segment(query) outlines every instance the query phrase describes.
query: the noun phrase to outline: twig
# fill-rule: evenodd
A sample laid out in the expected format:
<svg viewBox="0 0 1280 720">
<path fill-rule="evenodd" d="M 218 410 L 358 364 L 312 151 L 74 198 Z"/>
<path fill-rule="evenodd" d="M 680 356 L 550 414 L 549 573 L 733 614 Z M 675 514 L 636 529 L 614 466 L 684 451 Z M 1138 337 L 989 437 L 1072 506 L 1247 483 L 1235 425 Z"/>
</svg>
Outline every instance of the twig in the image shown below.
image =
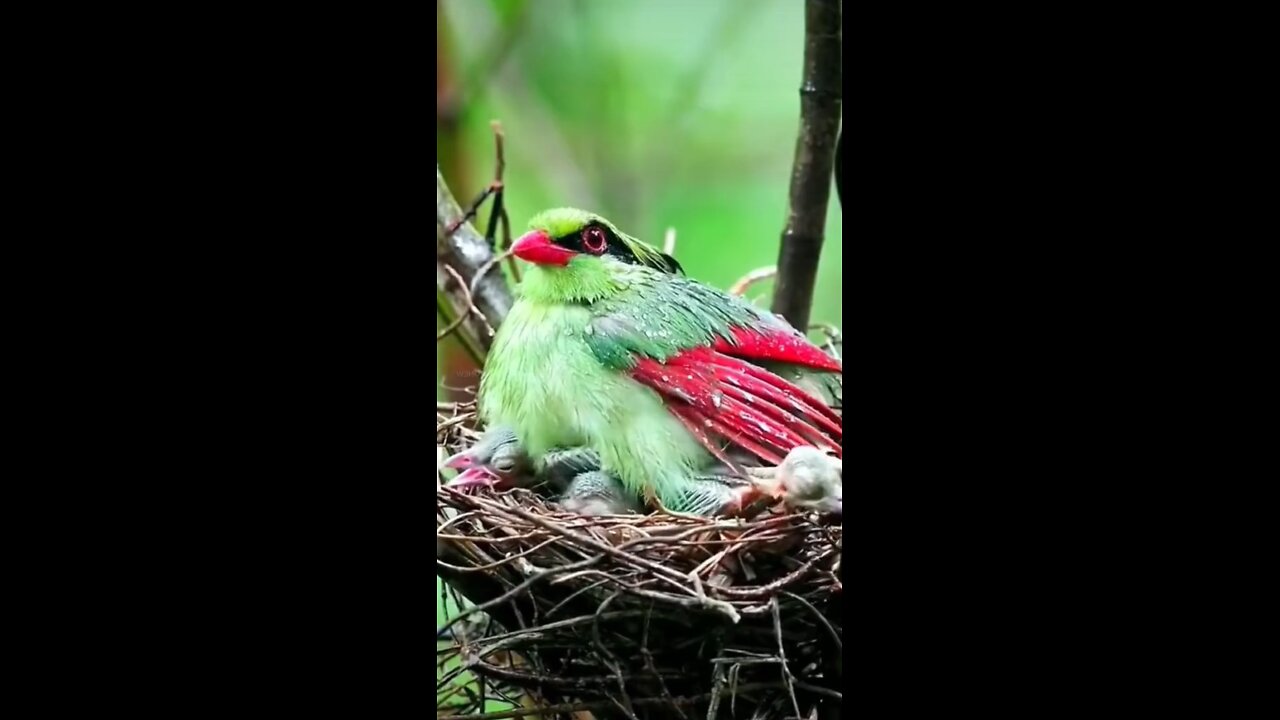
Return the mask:
<svg viewBox="0 0 1280 720">
<path fill-rule="evenodd" d="M 749 288 L 758 283 L 773 277 L 777 274 L 777 266 L 769 266 L 755 269 L 749 272 L 736 281 L 729 289 L 729 294 L 739 296 L 744 295 Z"/>
<path fill-rule="evenodd" d="M 447 295 L 441 288 L 442 283 L 441 279 L 443 275 L 441 268 L 437 266 L 437 311 L 439 318 L 449 324 L 460 323 L 459 317 L 465 317 L 470 313 L 456 313 Z M 457 333 L 455 337 L 464 350 L 474 363 L 477 368 L 483 364 L 483 353 L 477 344 L 475 339 L 467 333 Z"/>
<path fill-rule="evenodd" d="M 842 149 L 843 133 L 841 129 L 837 142 L 835 158 L 835 182 L 838 200 L 843 207 L 842 190 Z"/>
<path fill-rule="evenodd" d="M 566 703 L 536 708 L 525 708 L 479 714 L 440 716 L 435 720 L 502 720 L 530 715 L 599 710 L 613 707 L 613 703 L 608 701 L 600 701 L 589 703 Z M 694 704 L 710 697 L 711 693 L 703 693 L 692 696 L 676 698 L 675 703 L 682 705 Z M 738 687 L 738 692 L 742 692 L 776 687 L 776 683 L 761 682 L 745 684 Z M 662 698 L 646 698 L 633 701 L 636 706 L 662 705 L 669 702 Z"/>
<path fill-rule="evenodd" d="M 603 559 L 603 555 L 598 555 L 580 562 L 542 570 L 502 595 L 470 608 L 447 621 L 444 625 L 438 628 L 438 633 L 443 633 L 463 618 L 499 605 L 503 602 L 516 596 L 537 582 L 549 576 L 559 573 L 577 569 L 591 565 Z"/>
<path fill-rule="evenodd" d="M 495 169 L 495 177 L 488 189 L 494 196 L 494 201 L 485 235 L 486 240 L 491 248 L 496 248 L 496 237 L 498 221 L 507 214 L 504 206 L 505 188 L 503 177 L 505 168 L 504 137 L 500 123 L 494 119 L 491 123 L 491 128 L 494 134 L 496 162 Z"/>
<path fill-rule="evenodd" d="M 495 137 L 496 168 L 495 173 L 495 182 L 500 188 L 503 187 L 505 166 L 506 166 L 503 140 L 504 136 L 500 122 L 496 120 L 492 120 L 490 125 Z"/>
<path fill-rule="evenodd" d="M 782 235 L 778 264 L 779 275 L 771 309 L 799 329 L 808 325 L 821 250 L 833 169 L 835 143 L 841 108 L 841 66 L 842 40 L 840 0 L 806 0 L 804 65 L 801 98 L 800 128 L 791 178 L 788 219 Z"/>
<path fill-rule="evenodd" d="M 793 685 L 793 676 L 787 662 L 781 625 L 779 605 L 776 596 L 771 601 L 774 627 L 777 637 L 779 656 L 781 663 L 783 678 L 797 718 L 802 717 L 797 698 L 796 698 Z"/>
<path fill-rule="evenodd" d="M 467 307 L 474 304 L 481 316 L 468 313 L 464 321 L 466 328 L 479 344 L 482 350 L 487 351 L 492 339 L 486 332 L 487 328 L 496 327 L 512 306 L 512 295 L 502 275 L 488 275 L 467 298 L 470 280 L 494 255 L 488 244 L 469 223 L 457 224 L 463 213 L 448 188 L 437 166 L 437 287 L 445 291 L 455 307 Z M 450 276 L 443 268 L 447 266 L 453 268 L 466 281 L 446 290 Z M 454 225 L 457 229 L 449 234 L 446 229 Z"/>
<path fill-rule="evenodd" d="M 511 512 L 522 518 L 551 530 L 560 532 L 581 544 L 611 555 L 622 558 L 634 564 L 652 571 L 678 588 L 685 589 L 679 582 L 686 577 L 659 564 L 638 556 L 619 551 L 615 547 L 578 533 L 574 533 L 563 528 L 558 528 L 542 518 L 518 508 L 511 508 Z M 699 598 L 695 596 L 697 604 L 723 613 L 734 623 L 738 622 L 739 614 L 729 603 L 704 597 Z"/>
<path fill-rule="evenodd" d="M 639 720 L 635 715 L 633 703 L 626 689 L 626 683 L 622 673 L 621 667 L 615 654 L 604 645 L 599 628 L 599 618 L 607 606 L 621 595 L 620 591 L 609 596 L 599 607 L 594 615 L 591 629 L 594 646 L 598 649 L 605 664 L 612 672 L 622 696 L 622 702 L 615 704 L 632 720 Z"/>
<path fill-rule="evenodd" d="M 474 293 L 487 274 L 499 263 L 504 259 L 512 259 L 514 256 L 510 250 L 506 250 L 493 258 L 487 262 L 478 270 L 469 287 L 469 294 Z"/>
<path fill-rule="evenodd" d="M 534 546 L 513 555 L 506 555 L 500 560 L 487 564 L 469 567 L 456 566 L 450 565 L 439 560 L 437 562 L 457 572 L 481 572 L 493 569 L 515 559 L 527 556 L 546 546 L 558 541 L 558 538 L 550 538 Z"/>
<path fill-rule="evenodd" d="M 504 207 L 503 212 L 500 217 L 500 221 L 503 238 L 502 242 L 499 248 L 504 251 L 509 250 L 513 242 L 509 217 Z M 508 261 L 508 265 L 511 270 L 513 279 L 516 283 L 520 282 L 522 277 L 519 266 L 513 254 L 507 253 Z"/>
<path fill-rule="evenodd" d="M 665 254 L 673 256 L 675 250 L 676 240 L 676 231 L 674 227 L 668 227 L 665 232 L 664 236 L 663 251 Z"/>
<path fill-rule="evenodd" d="M 795 687 L 838 700 L 842 702 L 842 693 L 831 689 L 811 684 L 794 678 L 792 681 Z"/>
<path fill-rule="evenodd" d="M 834 326 L 826 323 L 815 323 L 809 327 L 809 331 L 820 330 L 826 338 L 825 344 L 825 348 L 831 356 L 838 360 L 842 360 L 841 353 L 837 345 L 842 345 L 842 334 L 840 330 Z"/>
<path fill-rule="evenodd" d="M 817 608 L 800 596 L 783 589 L 782 593 L 800 602 L 824 625 L 833 641 L 836 650 L 842 652 L 842 640 L 829 620 L 819 612 Z"/>
<path fill-rule="evenodd" d="M 458 316 L 455 321 L 438 333 L 437 342 L 445 338 L 473 313 L 482 321 L 490 337 L 494 334 L 494 330 L 482 313 L 474 304 L 472 291 L 467 287 L 463 287 L 466 311 Z M 451 266 L 444 264 L 443 268 L 458 286 L 464 286 L 462 278 Z M 482 275 L 478 272 L 475 281 L 482 279 Z M 492 265 L 493 259 L 486 266 L 486 268 Z M 472 287 L 477 283 L 473 280 Z"/>
<path fill-rule="evenodd" d="M 669 701 L 682 720 L 689 720 L 689 718 L 677 704 L 666 683 L 654 662 L 653 654 L 648 645 L 650 625 L 653 607 L 651 602 L 645 614 L 641 642 L 641 653 L 644 658 L 646 669 L 656 678 L 664 698 Z"/>
<path fill-rule="evenodd" d="M 715 720 L 719 707 L 721 693 L 725 684 L 724 672 L 724 667 L 718 664 L 714 667 L 712 683 L 712 696 L 708 707 L 707 720 Z"/>
</svg>

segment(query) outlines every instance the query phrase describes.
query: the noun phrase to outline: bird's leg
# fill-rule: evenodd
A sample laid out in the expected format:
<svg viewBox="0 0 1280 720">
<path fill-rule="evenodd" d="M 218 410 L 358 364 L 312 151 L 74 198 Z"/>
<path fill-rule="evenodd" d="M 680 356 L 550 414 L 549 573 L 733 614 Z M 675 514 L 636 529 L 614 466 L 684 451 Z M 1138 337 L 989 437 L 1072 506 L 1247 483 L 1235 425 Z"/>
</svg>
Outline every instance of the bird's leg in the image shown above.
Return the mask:
<svg viewBox="0 0 1280 720">
<path fill-rule="evenodd" d="M 753 483 L 748 483 L 731 489 L 728 492 L 729 498 L 718 513 L 726 515 L 737 515 L 742 513 L 750 506 L 760 501 L 768 499 L 768 495 Z"/>
</svg>

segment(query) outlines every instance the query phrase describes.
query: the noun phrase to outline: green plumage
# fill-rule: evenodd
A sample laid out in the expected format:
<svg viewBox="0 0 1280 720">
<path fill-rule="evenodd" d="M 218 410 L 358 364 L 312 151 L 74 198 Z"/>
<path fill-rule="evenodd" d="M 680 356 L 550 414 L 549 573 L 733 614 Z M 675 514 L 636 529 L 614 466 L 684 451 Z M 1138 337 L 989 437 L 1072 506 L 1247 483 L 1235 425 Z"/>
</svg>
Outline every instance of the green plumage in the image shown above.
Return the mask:
<svg viewBox="0 0 1280 720">
<path fill-rule="evenodd" d="M 555 238 L 575 233 L 591 222 L 609 227 L 636 260 L 630 263 L 613 257 L 578 254 L 563 267 L 529 266 L 512 310 L 497 331 L 481 381 L 479 412 L 486 422 L 510 425 L 534 459 L 557 447 L 587 446 L 599 453 L 602 469 L 616 476 L 627 489 L 640 495 L 651 489 L 664 504 L 679 511 L 706 505 L 706 493 L 694 475 L 712 464 L 713 458 L 666 408 L 658 394 L 625 374 L 642 355 L 662 361 L 684 350 L 709 344 L 718 336 L 728 339 L 731 327 L 773 325 L 783 321 L 739 299 L 682 277 L 674 260 L 620 231 L 603 219 L 580 210 L 564 209 L 542 212 L 529 225 Z M 797 370 L 786 370 L 792 380 L 801 376 Z"/>
<path fill-rule="evenodd" d="M 607 367 L 596 351 L 609 355 L 610 342 L 587 342 L 594 318 L 588 305 L 556 303 L 538 295 L 557 280 L 545 276 L 559 271 L 533 267 L 526 272 L 522 292 L 495 337 L 481 381 L 480 412 L 486 423 L 502 423 L 514 428 L 529 453 L 537 459 L 556 447 L 588 446 L 599 452 L 603 468 L 619 478 L 628 489 L 639 494 L 651 487 L 664 503 L 673 503 L 689 483 L 689 474 L 709 463 L 710 456 L 665 407 L 657 394 L 613 368 L 625 361 L 621 343 L 614 343 L 615 352 Z"/>
</svg>

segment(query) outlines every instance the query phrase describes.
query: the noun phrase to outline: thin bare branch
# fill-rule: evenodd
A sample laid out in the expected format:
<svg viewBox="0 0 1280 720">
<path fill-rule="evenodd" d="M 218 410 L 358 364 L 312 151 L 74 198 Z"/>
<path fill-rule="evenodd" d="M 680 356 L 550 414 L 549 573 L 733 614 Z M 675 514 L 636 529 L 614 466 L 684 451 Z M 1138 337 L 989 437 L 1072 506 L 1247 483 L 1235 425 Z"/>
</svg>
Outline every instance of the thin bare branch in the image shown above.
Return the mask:
<svg viewBox="0 0 1280 720">
<path fill-rule="evenodd" d="M 483 276 L 482 272 L 477 274 L 470 287 L 463 287 L 463 301 L 466 311 L 458 316 L 455 321 L 438 333 L 437 342 L 445 338 L 473 313 L 483 322 L 488 333 L 487 337 L 491 337 L 496 332 L 473 302 L 473 288 Z M 450 265 L 444 265 L 443 268 L 457 286 L 463 286 L 464 282 L 458 273 Z M 486 264 L 485 268 L 491 267 L 494 261 L 492 260 Z"/>
<path fill-rule="evenodd" d="M 769 266 L 755 269 L 749 272 L 737 280 L 729 289 L 729 294 L 740 296 L 744 295 L 751 286 L 774 277 L 777 273 L 777 266 Z"/>
<path fill-rule="evenodd" d="M 835 160 L 835 182 L 838 200 L 843 206 L 842 183 L 842 154 L 843 134 L 842 129 L 837 141 Z"/>
<path fill-rule="evenodd" d="M 806 0 L 803 80 L 800 91 L 801 99 L 800 127 L 790 185 L 790 206 L 778 256 L 778 280 L 771 309 L 799 329 L 808 325 L 821 250 L 833 172 L 835 142 L 841 114 L 842 51 L 841 0 Z"/>
<path fill-rule="evenodd" d="M 460 222 L 464 215 L 446 184 L 437 166 L 437 287 L 445 291 L 456 308 L 475 306 L 477 313 L 458 313 L 464 316 L 462 323 L 483 350 L 487 351 L 492 339 L 489 329 L 497 326 L 510 309 L 512 302 L 512 295 L 501 273 L 490 274 L 476 286 L 474 294 L 468 291 L 479 270 L 494 257 L 494 253 L 484 238 L 468 222 Z M 451 276 L 446 267 L 452 268 L 465 282 L 450 284 Z M 456 228 L 448 233 L 450 227 Z"/>
</svg>

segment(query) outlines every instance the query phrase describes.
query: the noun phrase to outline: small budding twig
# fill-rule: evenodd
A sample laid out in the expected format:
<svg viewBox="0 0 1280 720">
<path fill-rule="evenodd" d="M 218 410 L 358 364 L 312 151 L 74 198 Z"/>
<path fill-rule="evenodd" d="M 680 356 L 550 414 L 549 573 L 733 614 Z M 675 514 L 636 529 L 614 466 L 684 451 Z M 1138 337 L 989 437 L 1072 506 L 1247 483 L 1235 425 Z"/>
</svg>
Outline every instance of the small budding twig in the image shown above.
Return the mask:
<svg viewBox="0 0 1280 720">
<path fill-rule="evenodd" d="M 500 250 L 507 250 L 512 244 L 510 221 L 505 204 L 505 190 L 504 177 L 505 165 L 504 136 L 500 122 L 495 120 L 490 122 L 494 135 L 496 160 L 495 179 L 491 185 L 494 189 L 494 203 L 486 232 L 486 239 L 490 246 Z M 520 282 L 520 273 L 518 265 L 513 256 L 506 254 L 515 282 Z M 501 225 L 502 243 L 498 246 L 496 239 L 498 225 Z"/>
</svg>

